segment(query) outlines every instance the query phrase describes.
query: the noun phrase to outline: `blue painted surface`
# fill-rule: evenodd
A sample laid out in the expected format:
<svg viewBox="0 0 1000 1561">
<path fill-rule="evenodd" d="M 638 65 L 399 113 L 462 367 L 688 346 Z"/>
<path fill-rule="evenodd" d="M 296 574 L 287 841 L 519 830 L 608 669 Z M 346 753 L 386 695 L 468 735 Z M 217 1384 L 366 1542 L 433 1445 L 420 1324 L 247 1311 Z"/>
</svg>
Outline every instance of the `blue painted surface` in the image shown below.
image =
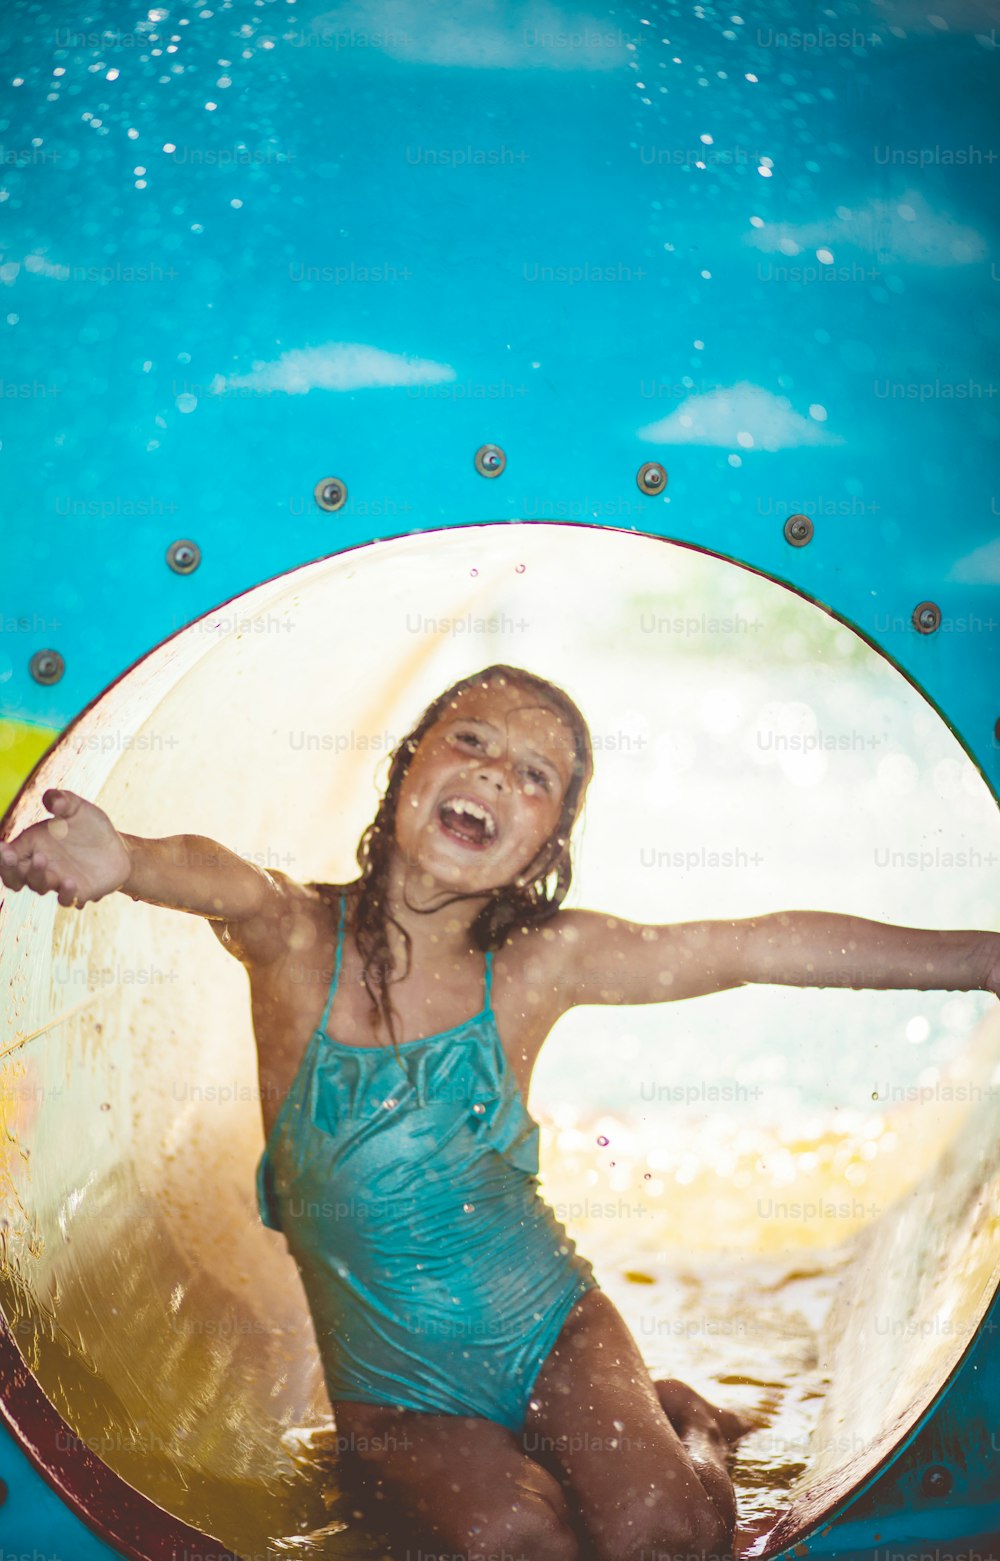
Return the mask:
<svg viewBox="0 0 1000 1561">
<path fill-rule="evenodd" d="M 813 47 L 801 9 L 773 10 L 765 27 L 716 15 L 547 12 L 544 25 L 530 7 L 292 7 L 274 3 L 137 25 L 129 8 L 106 6 L 87 24 L 15 6 L 0 24 L 16 76 L 5 135 L 25 156 L 5 169 L 8 279 L 7 374 L 44 393 L 4 400 L 4 455 L 15 517 L 16 612 L 59 620 L 10 644 L 5 710 L 57 725 L 172 628 L 264 577 L 370 536 L 491 518 L 588 516 L 695 541 L 796 583 L 883 640 L 979 743 L 998 713 L 957 674 L 959 634 L 918 641 L 907 625 L 914 602 L 933 593 L 948 618 L 993 612 L 997 533 L 993 165 L 995 40 L 961 17 L 943 31 L 906 7 L 829 20 Z M 42 691 L 26 677 L 27 652 L 50 640 L 68 652 L 64 682 Z M 332 470 L 350 483 L 349 511 L 329 518 L 312 506 L 312 484 Z M 196 578 L 175 579 L 163 564 L 165 545 L 190 534 L 206 555 Z M 821 533 L 808 549 L 790 550 L 780 529 L 789 504 L 815 512 Z M 644 500 L 632 483 L 640 460 L 666 454 L 670 497 Z M 487 488 L 470 459 L 487 438 L 508 448 L 509 470 Z M 961 638 L 978 664 L 997 665 L 997 624 Z M 743 413 L 721 414 L 698 398 L 743 385 Z M 719 423 L 718 443 L 685 442 L 684 415 Z M 142 612 L 103 612 L 126 586 Z M 779 280 L 782 266 L 812 268 L 815 280 Z M 877 634 L 875 613 L 908 627 Z M 86 47 L 103 30 L 120 45 Z"/>
<path fill-rule="evenodd" d="M 0 19 L 4 58 L 2 463 L 8 528 L 0 646 L 0 714 L 59 728 L 127 666 L 177 628 L 262 579 L 371 538 L 486 520 L 561 519 L 646 531 L 697 544 L 773 575 L 853 623 L 925 689 L 997 788 L 1000 784 L 997 440 L 996 35 L 976 9 L 933 21 L 914 3 L 844 8 L 769 7 L 766 24 L 723 10 L 406 4 L 322 7 L 240 3 L 138 23 L 135 9 L 107 3 L 80 21 L 61 8 L 10 6 Z M 45 689 L 28 676 L 30 655 L 50 646 L 66 657 L 64 680 Z M 323 515 L 311 500 L 314 482 L 336 473 L 351 495 L 341 515 Z M 204 562 L 190 578 L 173 575 L 163 554 L 181 536 L 197 540 Z M 488 484 L 473 471 L 473 451 L 488 440 L 505 447 L 508 470 Z M 666 497 L 642 497 L 634 472 L 652 458 L 670 470 Z M 813 543 L 791 549 L 781 527 L 794 509 L 815 519 Z M 946 619 L 936 635 L 917 635 L 909 614 L 930 597 Z M 979 1369 L 1000 1393 L 996 1347 Z"/>
<path fill-rule="evenodd" d="M 0 1509 L 0 1532 L 5 1560 L 48 1561 L 105 1561 L 120 1553 L 103 1543 L 62 1501 L 37 1471 L 11 1437 L 0 1431 L 0 1478 L 7 1487 L 8 1495 Z"/>
</svg>

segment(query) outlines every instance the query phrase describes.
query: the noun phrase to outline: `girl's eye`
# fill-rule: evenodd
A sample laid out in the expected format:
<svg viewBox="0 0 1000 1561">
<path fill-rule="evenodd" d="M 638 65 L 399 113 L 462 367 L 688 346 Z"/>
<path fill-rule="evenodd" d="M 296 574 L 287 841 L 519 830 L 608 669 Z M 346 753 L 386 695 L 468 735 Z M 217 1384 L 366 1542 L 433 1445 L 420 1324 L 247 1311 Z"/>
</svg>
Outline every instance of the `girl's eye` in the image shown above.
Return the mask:
<svg viewBox="0 0 1000 1561">
<path fill-rule="evenodd" d="M 526 767 L 524 773 L 527 780 L 547 791 L 551 791 L 551 783 L 547 773 L 532 767 Z M 470 744 L 481 751 L 490 752 L 482 738 L 474 732 L 468 731 L 454 733 L 455 740 L 464 744 Z"/>
</svg>

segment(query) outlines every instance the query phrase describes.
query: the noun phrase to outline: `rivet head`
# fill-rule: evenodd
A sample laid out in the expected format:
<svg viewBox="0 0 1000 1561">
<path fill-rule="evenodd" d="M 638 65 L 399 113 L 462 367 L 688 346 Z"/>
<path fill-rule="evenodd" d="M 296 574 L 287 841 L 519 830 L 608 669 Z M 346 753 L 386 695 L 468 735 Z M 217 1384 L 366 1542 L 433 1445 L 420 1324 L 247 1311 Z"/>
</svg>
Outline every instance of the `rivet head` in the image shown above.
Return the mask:
<svg viewBox="0 0 1000 1561">
<path fill-rule="evenodd" d="M 791 515 L 786 521 L 783 530 L 785 539 L 792 545 L 801 547 L 807 545 L 813 537 L 814 527 L 809 517 L 800 513 Z"/>
<path fill-rule="evenodd" d="M 931 1465 L 924 1470 L 921 1479 L 921 1490 L 922 1494 L 929 1497 L 942 1498 L 948 1496 L 952 1490 L 953 1482 L 951 1471 L 942 1465 Z"/>
<path fill-rule="evenodd" d="M 35 681 L 44 685 L 50 685 L 59 681 L 64 674 L 65 666 L 63 657 L 56 650 L 46 649 L 37 652 L 32 656 L 29 665 L 30 674 Z"/>
<path fill-rule="evenodd" d="M 200 549 L 196 543 L 189 539 L 181 539 L 172 543 L 166 552 L 166 560 L 170 568 L 175 572 L 181 574 L 188 574 L 194 571 L 199 566 L 201 559 Z"/>
<path fill-rule="evenodd" d="M 473 1111 L 477 1114 L 481 1114 L 485 1113 L 485 1105 L 479 1101 L 473 1104 Z"/>
<path fill-rule="evenodd" d="M 476 470 L 483 476 L 489 478 L 496 478 L 502 473 L 506 465 L 506 455 L 500 447 L 488 443 L 477 450 L 474 459 Z"/>
<path fill-rule="evenodd" d="M 347 486 L 341 479 L 334 477 L 327 477 L 317 482 L 314 488 L 314 499 L 318 506 L 326 512 L 335 512 L 343 507 L 347 499 Z"/>
<path fill-rule="evenodd" d="M 668 478 L 666 470 L 659 462 L 649 462 L 640 467 L 636 477 L 637 485 L 642 492 L 652 495 L 660 493 L 667 486 Z"/>
<path fill-rule="evenodd" d="M 919 633 L 926 634 L 933 633 L 939 627 L 941 620 L 941 611 L 937 604 L 931 601 L 925 601 L 920 603 L 914 608 L 911 621 Z"/>
</svg>

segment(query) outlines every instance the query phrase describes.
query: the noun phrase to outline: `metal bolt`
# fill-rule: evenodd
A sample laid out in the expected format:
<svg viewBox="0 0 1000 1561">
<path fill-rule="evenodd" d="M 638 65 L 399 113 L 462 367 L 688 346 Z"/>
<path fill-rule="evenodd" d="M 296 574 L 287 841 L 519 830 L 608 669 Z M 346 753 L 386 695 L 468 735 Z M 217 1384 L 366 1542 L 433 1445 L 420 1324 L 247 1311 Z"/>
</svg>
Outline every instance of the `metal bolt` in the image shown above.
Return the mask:
<svg viewBox="0 0 1000 1561">
<path fill-rule="evenodd" d="M 326 512 L 335 512 L 343 507 L 347 499 L 347 486 L 341 479 L 334 477 L 328 477 L 320 480 L 314 487 L 314 498 L 318 506 Z"/>
<path fill-rule="evenodd" d="M 814 526 L 809 517 L 803 514 L 794 514 L 786 520 L 784 527 L 784 537 L 791 545 L 800 547 L 808 544 L 812 539 L 814 532 Z"/>
<path fill-rule="evenodd" d="M 182 539 L 171 544 L 166 553 L 166 560 L 170 568 L 175 572 L 181 574 L 189 574 L 197 568 L 201 560 L 201 551 L 197 544 L 189 539 Z"/>
<path fill-rule="evenodd" d="M 478 449 L 474 458 L 474 463 L 477 471 L 483 476 L 489 478 L 498 477 L 506 467 L 506 455 L 501 448 L 491 444 L 487 444 Z"/>
<path fill-rule="evenodd" d="M 927 1497 L 942 1498 L 948 1496 L 952 1490 L 953 1478 L 950 1470 L 941 1465 L 932 1465 L 924 1470 L 921 1480 L 921 1493 Z"/>
<path fill-rule="evenodd" d="M 637 484 L 641 492 L 652 495 L 660 492 L 666 487 L 668 479 L 666 470 L 660 463 L 650 462 L 643 465 L 639 470 L 636 477 Z"/>
<path fill-rule="evenodd" d="M 59 681 L 64 674 L 65 664 L 62 656 L 56 651 L 49 649 L 36 652 L 32 657 L 29 664 L 30 674 L 35 681 L 44 685 L 51 685 Z"/>
<path fill-rule="evenodd" d="M 914 608 L 911 621 L 916 629 L 923 634 L 930 634 L 937 630 L 941 621 L 941 611 L 937 604 L 931 601 L 925 601 L 920 603 Z"/>
</svg>

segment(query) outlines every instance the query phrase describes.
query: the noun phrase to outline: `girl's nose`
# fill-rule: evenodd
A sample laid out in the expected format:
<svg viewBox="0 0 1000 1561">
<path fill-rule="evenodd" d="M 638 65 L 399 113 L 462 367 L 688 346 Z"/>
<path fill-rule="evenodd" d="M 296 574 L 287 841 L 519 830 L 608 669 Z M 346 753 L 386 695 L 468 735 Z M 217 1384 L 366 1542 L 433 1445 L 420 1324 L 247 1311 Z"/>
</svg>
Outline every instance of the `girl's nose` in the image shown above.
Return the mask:
<svg viewBox="0 0 1000 1561">
<path fill-rule="evenodd" d="M 507 767 L 505 762 L 498 762 L 480 771 L 480 779 L 495 785 L 498 791 L 502 791 L 508 784 Z"/>
</svg>

